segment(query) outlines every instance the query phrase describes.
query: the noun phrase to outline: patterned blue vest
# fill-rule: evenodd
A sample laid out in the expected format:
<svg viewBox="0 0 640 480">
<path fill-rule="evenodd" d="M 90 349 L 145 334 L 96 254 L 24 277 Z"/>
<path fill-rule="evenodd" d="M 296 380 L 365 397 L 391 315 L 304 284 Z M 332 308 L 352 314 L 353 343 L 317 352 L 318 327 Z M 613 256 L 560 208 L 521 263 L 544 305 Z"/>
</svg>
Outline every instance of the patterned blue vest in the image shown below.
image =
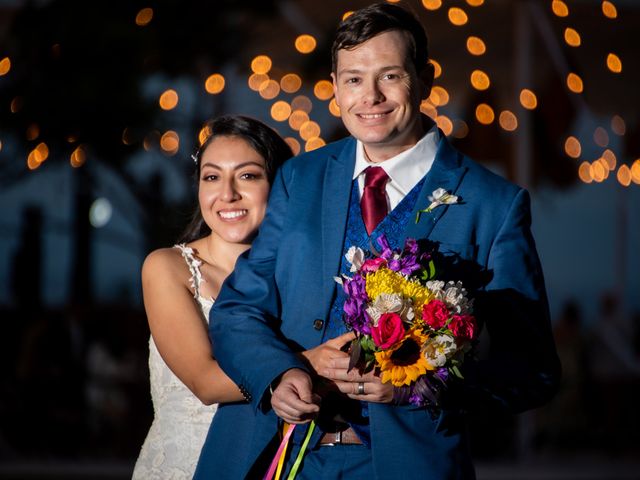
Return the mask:
<svg viewBox="0 0 640 480">
<path fill-rule="evenodd" d="M 351 246 L 356 246 L 365 251 L 371 251 L 371 245 L 377 250 L 381 250 L 376 241 L 380 235 L 385 234 L 391 248 L 401 248 L 404 243 L 403 233 L 409 221 L 414 221 L 411 217 L 416 200 L 422 188 L 424 181 L 424 177 L 405 197 L 380 223 L 369 237 L 365 227 L 361 212 L 359 190 L 357 179 L 352 182 L 351 194 L 340 268 L 340 274 L 350 275 L 349 269 L 350 267 L 344 255 Z M 323 338 L 323 342 L 347 332 L 347 330 L 343 320 L 343 306 L 345 295 L 341 287 L 337 286 L 337 293 L 332 304 L 328 321 Z M 368 421 L 368 403 L 362 402 L 348 401 L 356 405 L 360 421 L 349 422 L 365 445 L 370 445 L 370 435 Z"/>
</svg>

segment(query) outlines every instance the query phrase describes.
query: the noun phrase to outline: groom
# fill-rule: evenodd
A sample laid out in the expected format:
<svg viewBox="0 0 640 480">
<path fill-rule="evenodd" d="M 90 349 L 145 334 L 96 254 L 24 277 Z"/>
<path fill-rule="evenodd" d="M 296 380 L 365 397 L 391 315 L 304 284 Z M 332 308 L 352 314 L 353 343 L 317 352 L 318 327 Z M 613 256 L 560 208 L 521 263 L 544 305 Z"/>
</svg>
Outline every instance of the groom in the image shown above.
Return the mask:
<svg viewBox="0 0 640 480">
<path fill-rule="evenodd" d="M 530 230 L 529 196 L 526 191 L 491 173 L 453 148 L 432 121 L 419 113 L 420 101 L 429 95 L 433 78 L 424 29 L 413 15 L 398 6 L 384 3 L 358 10 L 340 24 L 332 50 L 334 94 L 350 137 L 296 158 L 284 165 L 275 180 L 265 220 L 248 256 L 242 257 L 221 291 L 211 315 L 211 334 L 216 359 L 245 395 L 248 403 L 220 405 L 205 443 L 195 478 L 261 478 L 278 442 L 279 418 L 297 427 L 285 471 L 290 470 L 307 422 L 316 417 L 319 428 L 312 437 L 296 478 L 387 479 L 391 478 L 474 479 L 464 417 L 466 411 L 500 407 L 516 413 L 543 404 L 554 393 L 560 371 L 551 335 L 542 272 Z M 489 339 L 490 349 L 480 360 L 465 363 L 464 383 L 449 392 L 442 412 L 434 417 L 422 408 L 396 402 L 390 387 L 374 375 L 348 371 L 348 358 L 332 338 L 345 332 L 341 317 L 342 295 L 333 278 L 348 269 L 344 259 L 345 249 L 354 244 L 368 250 L 383 233 L 396 248 L 408 237 L 430 241 L 450 263 L 454 278 L 464 281 L 475 300 L 475 313 Z M 457 204 L 443 205 L 416 218 L 430 203 L 429 197 L 439 187 L 460 198 Z M 316 393 L 319 379 L 333 388 L 333 393 L 322 397 Z"/>
</svg>

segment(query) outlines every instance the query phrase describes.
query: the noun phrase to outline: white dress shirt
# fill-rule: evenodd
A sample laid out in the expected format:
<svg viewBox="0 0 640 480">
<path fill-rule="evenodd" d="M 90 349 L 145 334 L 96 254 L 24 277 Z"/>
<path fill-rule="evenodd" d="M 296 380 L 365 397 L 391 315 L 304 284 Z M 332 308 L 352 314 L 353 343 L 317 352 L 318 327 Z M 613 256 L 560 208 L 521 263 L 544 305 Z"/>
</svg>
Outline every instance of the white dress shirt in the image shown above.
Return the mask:
<svg viewBox="0 0 640 480">
<path fill-rule="evenodd" d="M 370 162 L 366 156 L 362 142 L 358 140 L 356 148 L 356 158 L 353 179 L 358 179 L 360 199 L 364 188 L 365 169 L 370 166 L 378 166 L 383 168 L 389 177 L 386 187 L 386 193 L 388 208 L 388 212 L 392 211 L 427 173 L 433 164 L 440 138 L 437 126 L 434 125 L 414 146 L 385 161 L 377 163 Z"/>
</svg>

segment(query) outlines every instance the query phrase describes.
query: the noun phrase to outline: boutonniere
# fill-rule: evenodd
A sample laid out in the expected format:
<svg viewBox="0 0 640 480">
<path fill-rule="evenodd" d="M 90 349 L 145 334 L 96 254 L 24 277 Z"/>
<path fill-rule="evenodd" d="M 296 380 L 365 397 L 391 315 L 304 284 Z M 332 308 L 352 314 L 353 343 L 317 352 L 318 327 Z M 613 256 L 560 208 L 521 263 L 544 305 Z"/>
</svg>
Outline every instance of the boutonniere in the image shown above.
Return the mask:
<svg viewBox="0 0 640 480">
<path fill-rule="evenodd" d="M 425 209 L 418 211 L 416 218 L 416 223 L 418 223 L 422 213 L 429 213 L 438 206 L 443 205 L 455 204 L 459 202 L 459 197 L 455 195 L 448 193 L 445 189 L 441 188 L 436 188 L 428 198 L 432 203 Z"/>
</svg>

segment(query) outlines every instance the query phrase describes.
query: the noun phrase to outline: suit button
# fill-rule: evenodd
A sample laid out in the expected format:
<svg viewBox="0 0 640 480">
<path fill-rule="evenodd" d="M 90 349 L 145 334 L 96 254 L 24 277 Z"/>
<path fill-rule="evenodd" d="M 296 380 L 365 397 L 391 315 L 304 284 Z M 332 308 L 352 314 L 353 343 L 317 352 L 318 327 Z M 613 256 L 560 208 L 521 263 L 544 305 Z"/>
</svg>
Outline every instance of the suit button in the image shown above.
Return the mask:
<svg viewBox="0 0 640 480">
<path fill-rule="evenodd" d="M 313 325 L 314 329 L 319 330 L 317 331 L 322 330 L 322 329 L 324 325 L 324 321 L 321 319 L 316 319 L 315 321 L 314 319 Z"/>
</svg>

